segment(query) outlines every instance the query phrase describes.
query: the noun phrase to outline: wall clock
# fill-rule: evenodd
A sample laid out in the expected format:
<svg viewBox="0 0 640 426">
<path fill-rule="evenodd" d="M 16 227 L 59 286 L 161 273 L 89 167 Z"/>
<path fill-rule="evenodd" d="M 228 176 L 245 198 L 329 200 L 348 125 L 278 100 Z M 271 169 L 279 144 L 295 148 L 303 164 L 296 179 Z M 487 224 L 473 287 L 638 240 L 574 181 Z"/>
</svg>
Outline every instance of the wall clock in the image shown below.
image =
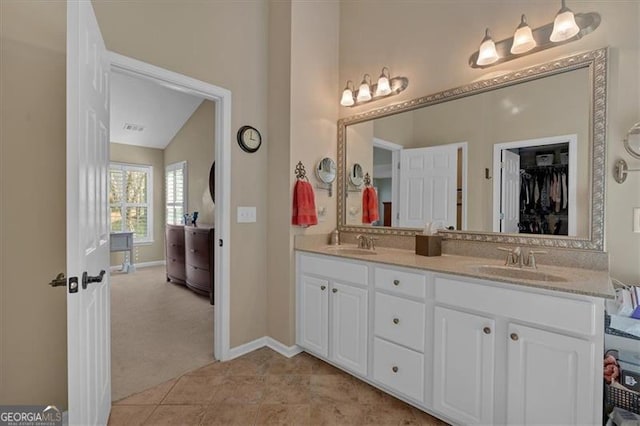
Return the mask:
<svg viewBox="0 0 640 426">
<path fill-rule="evenodd" d="M 252 153 L 256 152 L 260 147 L 262 142 L 262 138 L 260 132 L 256 128 L 246 125 L 241 127 L 238 131 L 237 135 L 237 139 L 240 146 L 245 152 Z"/>
</svg>

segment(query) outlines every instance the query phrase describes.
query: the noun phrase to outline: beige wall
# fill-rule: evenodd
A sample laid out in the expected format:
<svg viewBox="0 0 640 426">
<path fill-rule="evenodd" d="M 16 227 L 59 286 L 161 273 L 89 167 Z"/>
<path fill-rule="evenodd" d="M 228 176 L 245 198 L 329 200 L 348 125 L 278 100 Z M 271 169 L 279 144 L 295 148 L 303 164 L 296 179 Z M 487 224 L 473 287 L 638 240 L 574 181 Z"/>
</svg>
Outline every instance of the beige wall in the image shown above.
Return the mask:
<svg viewBox="0 0 640 426">
<path fill-rule="evenodd" d="M 624 150 L 621 141 L 628 128 L 640 118 L 640 3 L 634 0 L 608 1 L 573 0 L 570 6 L 576 12 L 597 11 L 602 17 L 601 25 L 596 31 L 581 40 L 531 55 L 484 70 L 470 68 L 467 64 L 469 55 L 477 49 L 486 27 L 490 27 L 497 40 L 511 36 L 521 13 L 525 13 L 530 23 L 544 23 L 552 21 L 559 5 L 556 0 L 497 2 L 486 0 L 471 2 L 464 0 L 439 0 L 427 2 L 409 2 L 379 1 L 374 6 L 363 8 L 361 2 L 346 0 L 341 3 L 340 48 L 340 82 L 358 78 L 366 72 L 375 74 L 385 65 L 390 67 L 392 75 L 404 75 L 411 81 L 406 91 L 388 101 L 394 103 L 465 84 L 496 72 L 511 71 L 575 53 L 610 46 L 608 117 L 606 246 L 610 255 L 612 276 L 630 282 L 637 282 L 640 278 L 640 234 L 632 233 L 632 208 L 640 205 L 640 174 L 632 174 L 622 186 L 611 180 L 611 169 L 618 158 L 631 160 Z M 385 101 L 356 108 L 341 108 L 339 116 L 343 117 L 384 105 Z M 372 21 L 385 24 L 372 25 Z M 341 88 L 337 87 L 336 99 Z"/>
<path fill-rule="evenodd" d="M 115 142 L 110 143 L 110 161 L 124 163 L 140 165 L 150 165 L 153 169 L 153 227 L 152 231 L 153 243 L 147 243 L 135 244 L 133 256 L 134 263 L 161 261 L 165 259 L 164 240 L 165 209 L 164 202 L 164 154 L 163 150 L 122 144 Z M 123 263 L 124 252 L 111 253 L 111 266 L 120 265 Z"/>
<path fill-rule="evenodd" d="M 214 127 L 215 103 L 206 99 L 197 109 L 171 141 L 164 151 L 164 166 L 186 160 L 188 177 L 187 211 L 191 213 L 195 211 L 199 212 L 198 223 L 214 224 L 214 207 L 209 190 L 209 175 L 211 166 L 215 158 L 215 134 Z"/>
<path fill-rule="evenodd" d="M 92 3 L 108 49 L 230 90 L 232 94 L 231 197 L 231 276 L 231 348 L 266 335 L 267 288 L 264 277 L 267 271 L 266 259 L 267 219 L 267 154 L 269 143 L 267 131 L 267 110 L 268 4 L 264 1 L 234 2 L 230 1 L 202 2 L 156 2 L 136 1 L 118 2 L 97 0 Z M 251 124 L 262 132 L 264 141 L 261 149 L 253 154 L 242 152 L 235 140 L 235 131 L 244 124 Z M 235 224 L 236 206 L 257 206 L 257 223 Z"/>
<path fill-rule="evenodd" d="M 65 187 L 66 139 L 65 130 L 66 74 L 66 7 L 64 2 L 38 1 L 29 2 L 4 0 L 0 2 L 0 392 L 0 404 L 54 404 L 60 408 L 67 407 L 66 294 L 64 288 L 51 288 L 47 284 L 58 272 L 66 271 L 66 214 Z"/>
</svg>

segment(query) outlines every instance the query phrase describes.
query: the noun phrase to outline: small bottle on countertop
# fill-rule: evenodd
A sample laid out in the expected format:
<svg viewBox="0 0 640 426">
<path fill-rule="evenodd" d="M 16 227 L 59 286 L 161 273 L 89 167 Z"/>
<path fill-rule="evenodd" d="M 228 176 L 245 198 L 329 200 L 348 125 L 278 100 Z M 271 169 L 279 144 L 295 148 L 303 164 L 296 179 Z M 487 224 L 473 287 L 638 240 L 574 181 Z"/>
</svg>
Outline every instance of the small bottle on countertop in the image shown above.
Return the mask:
<svg viewBox="0 0 640 426">
<path fill-rule="evenodd" d="M 335 229 L 331 234 L 331 240 L 330 238 L 331 245 L 338 245 L 340 244 L 340 240 L 339 233 L 338 229 Z"/>
</svg>

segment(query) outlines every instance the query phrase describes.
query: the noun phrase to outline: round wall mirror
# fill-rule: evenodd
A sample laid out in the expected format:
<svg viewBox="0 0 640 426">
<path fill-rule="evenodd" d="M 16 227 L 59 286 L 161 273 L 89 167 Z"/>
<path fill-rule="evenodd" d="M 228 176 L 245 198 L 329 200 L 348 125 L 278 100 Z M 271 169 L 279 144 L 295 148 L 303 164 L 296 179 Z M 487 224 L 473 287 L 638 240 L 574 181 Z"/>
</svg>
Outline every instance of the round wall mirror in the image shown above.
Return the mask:
<svg viewBox="0 0 640 426">
<path fill-rule="evenodd" d="M 331 184 L 335 179 L 337 174 L 335 162 L 331 158 L 325 157 L 318 164 L 316 168 L 316 175 L 320 181 L 326 184 Z"/>
<path fill-rule="evenodd" d="M 637 159 L 640 159 L 640 122 L 638 122 L 630 129 L 625 137 L 624 142 L 625 148 L 630 155 Z"/>
<path fill-rule="evenodd" d="M 349 176 L 349 179 L 352 185 L 359 188 L 362 186 L 364 177 L 362 166 L 358 163 L 354 163 L 351 172 Z"/>
</svg>

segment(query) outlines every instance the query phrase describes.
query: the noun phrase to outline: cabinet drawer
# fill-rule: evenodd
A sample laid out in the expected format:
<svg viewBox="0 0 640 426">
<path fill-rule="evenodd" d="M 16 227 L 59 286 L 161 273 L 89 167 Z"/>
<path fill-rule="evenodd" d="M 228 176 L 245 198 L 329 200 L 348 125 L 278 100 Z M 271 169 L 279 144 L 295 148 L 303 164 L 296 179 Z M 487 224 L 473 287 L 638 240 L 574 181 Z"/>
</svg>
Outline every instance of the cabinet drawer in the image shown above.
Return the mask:
<svg viewBox="0 0 640 426">
<path fill-rule="evenodd" d="M 209 240 L 209 232 L 207 231 L 203 232 L 199 230 L 194 231 L 186 228 L 185 233 L 185 253 L 186 263 L 204 269 L 210 269 Z"/>
<path fill-rule="evenodd" d="M 480 283 L 467 282 L 452 278 L 435 277 L 435 298 L 437 302 L 478 311 L 486 312 L 496 316 L 504 316 L 510 318 L 587 335 L 596 335 L 596 307 L 594 303 L 587 300 L 581 300 L 571 299 L 560 296 L 553 296 L 487 285 Z"/>
<path fill-rule="evenodd" d="M 299 257 L 300 263 L 300 269 L 302 273 L 306 273 L 319 275 L 328 278 L 356 284 L 367 285 L 368 277 L 368 269 L 365 264 L 353 263 L 348 261 L 336 260 L 326 257 L 321 257 L 302 255 Z"/>
<path fill-rule="evenodd" d="M 167 242 L 167 258 L 182 259 L 184 262 L 185 254 L 185 249 L 183 244 L 179 244 L 174 242 Z"/>
<path fill-rule="evenodd" d="M 424 299 L 426 294 L 426 275 L 419 273 L 413 273 L 387 268 L 375 267 L 375 285 L 377 289 L 382 289 L 402 295 L 410 296 Z"/>
<path fill-rule="evenodd" d="M 170 278 L 184 282 L 186 278 L 185 267 L 184 260 L 180 259 L 172 258 L 167 258 L 167 274 Z"/>
<path fill-rule="evenodd" d="M 186 280 L 189 285 L 208 293 L 210 291 L 211 285 L 210 287 L 211 274 L 209 270 L 207 270 L 187 264 L 186 267 Z"/>
<path fill-rule="evenodd" d="M 424 352 L 425 319 L 425 304 L 405 299 L 376 292 L 375 307 L 375 334 L 393 342 L 401 344 L 421 352 Z"/>
<path fill-rule="evenodd" d="M 424 377 L 424 362 L 423 355 L 416 352 L 385 341 L 375 337 L 374 342 L 374 359 L 373 376 L 375 380 L 401 393 L 419 401 L 423 401 Z"/>
</svg>

